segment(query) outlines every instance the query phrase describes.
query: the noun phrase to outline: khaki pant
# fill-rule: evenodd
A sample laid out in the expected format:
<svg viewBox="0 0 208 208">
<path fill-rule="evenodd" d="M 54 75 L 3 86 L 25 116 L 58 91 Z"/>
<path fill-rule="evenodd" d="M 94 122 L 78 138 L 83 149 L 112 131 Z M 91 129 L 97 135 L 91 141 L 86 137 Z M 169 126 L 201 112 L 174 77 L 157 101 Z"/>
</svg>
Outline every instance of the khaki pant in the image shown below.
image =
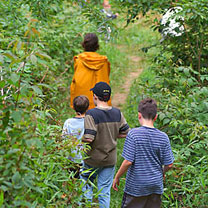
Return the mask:
<svg viewBox="0 0 208 208">
<path fill-rule="evenodd" d="M 123 197 L 122 204 L 121 208 L 160 208 L 161 206 L 161 195 L 157 194 L 152 194 L 147 196 L 135 197 L 130 195 L 126 193 L 124 193 Z"/>
</svg>

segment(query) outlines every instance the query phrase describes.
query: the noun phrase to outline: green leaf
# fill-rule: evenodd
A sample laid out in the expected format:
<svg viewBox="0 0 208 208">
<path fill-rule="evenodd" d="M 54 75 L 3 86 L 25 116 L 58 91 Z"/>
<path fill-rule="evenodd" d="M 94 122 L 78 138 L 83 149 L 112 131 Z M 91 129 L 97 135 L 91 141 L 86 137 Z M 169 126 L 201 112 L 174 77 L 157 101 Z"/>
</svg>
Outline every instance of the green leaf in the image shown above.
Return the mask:
<svg viewBox="0 0 208 208">
<path fill-rule="evenodd" d="M 13 111 L 11 114 L 11 116 L 14 120 L 16 123 L 17 123 L 21 121 L 22 111 Z"/>
<path fill-rule="evenodd" d="M 26 201 L 22 200 L 16 200 L 12 203 L 16 206 L 14 207 L 31 207 L 32 205 L 32 204 Z"/>
<path fill-rule="evenodd" d="M 183 70 L 185 75 L 188 76 L 189 76 L 190 72 L 189 74 L 189 69 L 188 68 L 184 68 L 184 70 Z"/>
<path fill-rule="evenodd" d="M 30 87 L 26 84 L 22 86 L 20 91 L 21 95 L 26 95 L 27 91 L 28 93 L 28 87 Z"/>
<path fill-rule="evenodd" d="M 5 192 L 8 191 L 8 187 L 4 185 L 1 185 L 0 189 Z"/>
<path fill-rule="evenodd" d="M 35 55 L 31 54 L 30 58 L 31 62 L 35 65 L 37 62 L 37 57 Z"/>
<path fill-rule="evenodd" d="M 4 59 L 2 55 L 0 55 L 0 64 L 3 64 L 4 60 Z"/>
<path fill-rule="evenodd" d="M 7 83 L 3 80 L 1 80 L 0 83 L 0 88 L 3 88 L 5 85 Z"/>
<path fill-rule="evenodd" d="M 4 129 L 8 126 L 10 114 L 10 111 L 7 111 L 5 114 L 4 118 L 3 116 L 3 125 Z"/>
<path fill-rule="evenodd" d="M 187 81 L 190 87 L 191 86 L 195 84 L 195 83 L 192 78 L 188 78 Z"/>
<path fill-rule="evenodd" d="M 35 53 L 35 54 L 40 57 L 42 58 L 51 59 L 51 57 L 44 53 L 38 52 Z"/>
<path fill-rule="evenodd" d="M 19 172 L 18 171 L 16 172 L 15 173 L 12 177 L 12 181 L 14 184 L 18 184 L 20 182 L 21 178 L 21 176 Z"/>
<path fill-rule="evenodd" d="M 42 90 L 37 86 L 32 86 L 31 88 L 34 90 L 36 94 L 42 95 Z"/>
<path fill-rule="evenodd" d="M 0 193 L 0 208 L 3 204 L 4 200 L 4 192 L 2 190 Z"/>
<path fill-rule="evenodd" d="M 163 121 L 163 125 L 165 125 L 169 123 L 170 121 L 170 119 L 169 118 L 165 118 Z"/>
<path fill-rule="evenodd" d="M 19 81 L 20 77 L 18 74 L 14 73 L 12 73 L 10 77 L 11 80 L 14 85 Z"/>
<path fill-rule="evenodd" d="M 3 55 L 11 59 L 11 60 L 15 60 L 17 57 L 11 53 L 4 53 Z"/>
<path fill-rule="evenodd" d="M 6 185 L 8 185 L 6 186 L 11 188 L 13 186 L 11 182 L 6 181 L 2 182 Z"/>
<path fill-rule="evenodd" d="M 159 117 L 161 121 L 162 120 L 167 116 L 163 113 L 159 113 Z"/>
<path fill-rule="evenodd" d="M 40 83 L 40 84 L 37 85 L 39 86 L 43 86 L 44 87 L 52 90 L 52 86 L 51 86 L 47 84 Z"/>
<path fill-rule="evenodd" d="M 20 151 L 20 149 L 12 149 L 7 152 L 8 155 L 16 153 Z"/>
</svg>

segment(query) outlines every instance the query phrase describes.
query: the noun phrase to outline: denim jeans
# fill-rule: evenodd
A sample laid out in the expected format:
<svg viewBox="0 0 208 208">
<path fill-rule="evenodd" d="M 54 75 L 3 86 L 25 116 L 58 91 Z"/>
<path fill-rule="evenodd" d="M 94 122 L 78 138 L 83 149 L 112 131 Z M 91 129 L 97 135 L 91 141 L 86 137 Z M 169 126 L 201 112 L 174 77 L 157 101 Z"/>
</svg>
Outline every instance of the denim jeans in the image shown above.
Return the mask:
<svg viewBox="0 0 208 208">
<path fill-rule="evenodd" d="M 115 170 L 115 166 L 106 167 L 102 167 L 96 168 L 90 166 L 85 163 L 84 164 L 83 168 L 81 171 L 81 179 L 85 180 L 86 182 L 85 186 L 83 188 L 84 195 L 88 200 L 92 201 L 93 195 L 93 188 L 90 182 L 93 183 L 96 177 L 98 177 L 97 179 L 97 183 L 98 191 L 100 191 L 100 193 L 98 197 L 99 203 L 99 207 L 102 208 L 109 208 L 110 206 L 110 192 L 113 180 Z"/>
</svg>

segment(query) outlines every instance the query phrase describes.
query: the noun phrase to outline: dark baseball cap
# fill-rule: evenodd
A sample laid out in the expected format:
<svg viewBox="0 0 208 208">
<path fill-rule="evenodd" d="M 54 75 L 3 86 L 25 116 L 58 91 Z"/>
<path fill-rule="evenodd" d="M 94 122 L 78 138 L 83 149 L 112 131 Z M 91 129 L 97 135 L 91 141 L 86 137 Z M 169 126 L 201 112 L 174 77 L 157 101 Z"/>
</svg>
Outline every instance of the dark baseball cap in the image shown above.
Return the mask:
<svg viewBox="0 0 208 208">
<path fill-rule="evenodd" d="M 103 82 L 100 82 L 96 83 L 94 87 L 89 90 L 94 92 L 93 93 L 97 96 L 101 98 L 105 101 L 108 101 L 110 99 L 111 93 L 111 88 L 107 83 Z"/>
</svg>

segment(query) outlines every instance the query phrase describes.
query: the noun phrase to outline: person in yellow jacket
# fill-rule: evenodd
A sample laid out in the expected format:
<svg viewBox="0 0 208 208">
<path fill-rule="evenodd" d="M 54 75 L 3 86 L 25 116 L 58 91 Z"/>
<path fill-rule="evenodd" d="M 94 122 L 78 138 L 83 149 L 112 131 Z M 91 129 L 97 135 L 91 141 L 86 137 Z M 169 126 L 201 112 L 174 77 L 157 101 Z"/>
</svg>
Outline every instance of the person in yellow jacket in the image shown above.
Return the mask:
<svg viewBox="0 0 208 208">
<path fill-rule="evenodd" d="M 87 33 L 84 38 L 84 40 L 82 43 L 83 49 L 84 47 L 84 52 L 74 57 L 74 74 L 70 88 L 70 97 L 71 103 L 70 105 L 73 109 L 73 99 L 78 96 L 83 95 L 87 96 L 89 100 L 89 109 L 94 108 L 95 106 L 93 100 L 93 95 L 92 91 L 89 90 L 94 87 L 95 84 L 102 81 L 103 82 L 110 83 L 109 77 L 110 73 L 110 64 L 106 56 L 101 55 L 96 52 L 99 48 L 98 37 L 93 33 Z M 111 105 L 111 101 L 109 101 L 108 105 Z"/>
</svg>

